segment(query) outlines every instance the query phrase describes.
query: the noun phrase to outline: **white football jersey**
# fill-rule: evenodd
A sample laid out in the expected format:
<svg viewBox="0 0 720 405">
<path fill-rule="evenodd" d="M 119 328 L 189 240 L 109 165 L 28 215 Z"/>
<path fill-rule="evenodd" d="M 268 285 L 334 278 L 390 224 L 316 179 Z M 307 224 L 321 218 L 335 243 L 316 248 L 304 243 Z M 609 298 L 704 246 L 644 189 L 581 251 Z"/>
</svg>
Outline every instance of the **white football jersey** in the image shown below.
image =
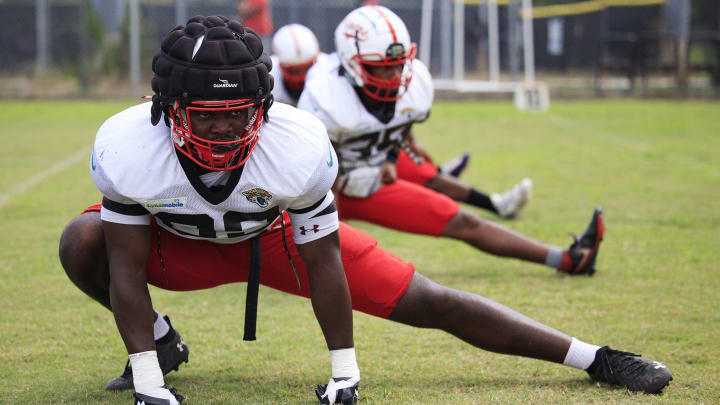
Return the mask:
<svg viewBox="0 0 720 405">
<path fill-rule="evenodd" d="M 406 92 L 396 103 L 394 117 L 387 123 L 382 123 L 365 108 L 348 78 L 339 74 L 340 64 L 336 54 L 331 54 L 330 59 L 334 65 L 325 64 L 324 68 L 325 74 L 319 71 L 307 80 L 305 88 L 298 103 L 298 108 L 309 112 L 318 117 L 325 125 L 330 137 L 336 145 L 342 168 L 346 172 L 358 167 L 378 166 L 386 159 L 388 151 L 401 142 L 403 131 L 416 122 L 421 122 L 428 118 L 433 99 L 434 91 L 431 75 L 424 64 L 416 58 L 413 63 L 413 76 Z"/>
<path fill-rule="evenodd" d="M 275 55 L 271 56 L 273 68 L 270 73 L 274 76 L 274 85 L 272 93 L 275 101 L 296 106 L 298 101 L 298 100 L 285 86 L 280 68 L 278 57 Z M 315 71 L 323 71 L 323 67 L 329 64 L 329 54 L 320 52 L 314 65 L 309 69 L 306 77 L 306 81 L 311 78 Z"/>
<path fill-rule="evenodd" d="M 127 108 L 109 119 L 99 128 L 90 162 L 92 178 L 104 197 L 100 217 L 105 221 L 127 224 L 149 224 L 151 214 L 160 226 L 180 236 L 222 243 L 233 243 L 248 239 L 264 231 L 286 210 L 290 214 L 296 243 L 301 244 L 320 238 L 338 229 L 338 221 L 331 187 L 337 174 L 337 158 L 321 122 L 311 115 L 284 104 L 274 105 L 269 111 L 269 120 L 261 126 L 258 143 L 243 167 L 226 173 L 226 186 L 208 188 L 198 176 L 198 167 L 176 150 L 170 136 L 170 130 L 162 121 L 155 127 L 150 122 L 150 102 Z"/>
</svg>

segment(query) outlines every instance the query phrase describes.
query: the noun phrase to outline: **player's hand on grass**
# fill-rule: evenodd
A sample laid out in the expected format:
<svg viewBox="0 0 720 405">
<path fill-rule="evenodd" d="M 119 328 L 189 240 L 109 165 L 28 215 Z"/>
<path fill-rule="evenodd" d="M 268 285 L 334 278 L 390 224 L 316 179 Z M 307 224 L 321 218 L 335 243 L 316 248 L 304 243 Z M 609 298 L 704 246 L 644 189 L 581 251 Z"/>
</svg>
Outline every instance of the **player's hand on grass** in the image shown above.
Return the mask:
<svg viewBox="0 0 720 405">
<path fill-rule="evenodd" d="M 183 395 L 178 394 L 176 390 L 173 388 L 163 386 L 161 387 L 144 388 L 135 392 L 134 397 L 134 405 L 179 405 L 184 399 Z"/>
<path fill-rule="evenodd" d="M 319 405 L 329 405 L 333 404 L 352 405 L 356 404 L 358 400 L 358 389 L 359 377 L 342 377 L 338 378 L 331 378 L 327 385 L 317 385 L 315 392 L 319 400 Z"/>
</svg>

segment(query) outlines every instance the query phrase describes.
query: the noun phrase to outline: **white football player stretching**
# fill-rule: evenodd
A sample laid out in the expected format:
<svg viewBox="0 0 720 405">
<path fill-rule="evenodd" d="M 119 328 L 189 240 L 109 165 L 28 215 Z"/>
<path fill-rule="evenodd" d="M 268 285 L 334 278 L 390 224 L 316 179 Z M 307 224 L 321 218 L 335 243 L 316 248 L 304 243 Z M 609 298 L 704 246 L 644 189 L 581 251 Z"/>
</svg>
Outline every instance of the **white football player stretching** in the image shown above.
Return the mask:
<svg viewBox="0 0 720 405">
<path fill-rule="evenodd" d="M 378 247 L 376 239 L 338 221 L 332 187 L 339 165 L 323 124 L 312 115 L 283 104 L 272 107 L 271 63 L 257 35 L 225 17 L 195 17 L 168 33 L 153 60 L 152 102 L 131 107 L 109 118 L 98 131 L 90 163 L 91 176 L 103 195 L 102 203 L 88 208 L 64 229 L 60 242 L 60 260 L 72 283 L 112 312 L 130 357 L 124 373 L 109 384 L 108 389 L 134 389 L 135 405 L 179 404 L 184 397 L 165 384 L 164 375 L 187 360 L 188 348 L 167 319 L 153 310 L 147 284 L 174 291 L 197 290 L 234 282 L 248 282 L 244 340 L 254 340 L 258 284 L 309 298 L 328 346 L 332 373 L 328 383 L 314 389 L 320 404 L 356 404 L 360 374 L 353 343 L 352 309 L 417 327 L 438 328 L 485 350 L 547 360 L 586 370 L 594 379 L 645 392 L 659 392 L 672 377 L 665 367 L 632 354 L 587 344 L 519 314 L 486 298 L 441 286 L 420 275 L 412 265 Z"/>
<path fill-rule="evenodd" d="M 275 101 L 296 106 L 306 82 L 313 73 L 323 74 L 336 67 L 337 57 L 329 58 L 328 54 L 320 52 L 317 39 L 310 29 L 300 24 L 290 24 L 280 28 L 274 35 L 272 40 L 273 50 L 272 60 L 275 67 L 279 66 L 280 75 L 274 73 L 275 83 L 273 94 Z M 399 171 L 398 175 L 410 181 L 425 183 L 440 174 L 457 178 L 466 167 L 470 154 L 466 153 L 440 166 L 436 166 L 425 150 L 410 137 L 404 150 L 401 149 L 399 159 L 404 170 Z M 532 187 L 531 179 L 525 179 L 520 183 L 504 193 L 494 193 L 489 196 L 462 183 L 458 180 L 451 181 L 460 185 L 467 190 L 468 197 L 463 201 L 489 210 L 504 218 L 515 218 L 530 198 Z M 408 150 L 414 157 L 408 156 Z"/>
<path fill-rule="evenodd" d="M 596 209 L 589 226 L 580 239 L 567 249 L 547 245 L 514 232 L 462 209 L 457 201 L 468 197 L 491 204 L 490 199 L 482 196 L 450 177 L 439 173 L 426 163 L 419 166 L 408 159 L 399 159 L 403 144 L 410 138 L 413 124 L 424 121 L 429 115 L 433 97 L 433 88 L 430 74 L 422 62 L 414 58 L 416 47 L 411 41 L 405 24 L 394 12 L 382 6 L 366 6 L 353 11 L 342 20 L 335 32 L 338 63 L 324 74 L 316 73 L 307 81 L 297 108 L 311 112 L 324 123 L 340 160 L 340 173 L 336 186 L 339 213 L 342 219 L 359 219 L 402 231 L 460 239 L 487 253 L 539 263 L 567 273 L 592 275 L 595 271 L 595 260 L 604 232 L 601 209 Z"/>
</svg>

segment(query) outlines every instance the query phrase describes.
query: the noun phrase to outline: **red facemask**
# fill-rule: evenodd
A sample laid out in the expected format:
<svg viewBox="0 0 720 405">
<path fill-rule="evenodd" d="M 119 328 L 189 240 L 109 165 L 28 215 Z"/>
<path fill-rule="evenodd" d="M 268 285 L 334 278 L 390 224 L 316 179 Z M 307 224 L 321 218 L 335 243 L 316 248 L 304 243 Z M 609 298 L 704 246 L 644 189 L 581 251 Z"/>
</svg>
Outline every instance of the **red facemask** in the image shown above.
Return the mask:
<svg viewBox="0 0 720 405">
<path fill-rule="evenodd" d="M 280 69 L 282 73 L 283 80 L 287 88 L 296 91 L 302 91 L 304 88 L 306 77 L 309 70 L 314 64 L 316 61 L 317 57 L 310 61 L 302 64 L 280 64 Z"/>
<path fill-rule="evenodd" d="M 175 147 L 199 166 L 209 170 L 218 171 L 233 170 L 243 165 L 249 158 L 259 139 L 259 131 L 263 121 L 263 100 L 251 99 L 238 99 L 218 101 L 192 101 L 183 109 L 177 101 L 167 108 L 173 123 L 171 131 Z M 193 132 L 193 126 L 190 118 L 192 113 L 228 113 L 234 119 L 238 119 L 242 124 L 242 130 L 237 133 L 223 134 L 222 139 L 208 139 Z"/>
<path fill-rule="evenodd" d="M 413 75 L 413 63 L 416 53 L 416 44 L 412 43 L 410 51 L 398 57 L 389 57 L 376 55 L 372 55 L 374 60 L 367 60 L 370 55 L 364 54 L 358 54 L 352 57 L 356 63 L 351 63 L 351 66 L 359 66 L 360 71 L 355 73 L 361 77 L 364 84 L 362 88 L 365 94 L 374 99 L 384 102 L 390 102 L 395 101 L 402 97 L 410 83 Z M 383 67 L 404 65 L 401 73 L 389 79 L 382 79 L 371 74 L 365 66 L 374 66 Z"/>
</svg>

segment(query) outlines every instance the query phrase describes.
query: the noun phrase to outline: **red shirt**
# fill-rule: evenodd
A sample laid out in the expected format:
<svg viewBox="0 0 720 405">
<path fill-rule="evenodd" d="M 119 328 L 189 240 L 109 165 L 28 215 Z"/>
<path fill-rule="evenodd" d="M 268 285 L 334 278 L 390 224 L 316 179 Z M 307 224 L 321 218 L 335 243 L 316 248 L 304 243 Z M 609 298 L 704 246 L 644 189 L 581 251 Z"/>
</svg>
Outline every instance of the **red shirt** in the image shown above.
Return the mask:
<svg viewBox="0 0 720 405">
<path fill-rule="evenodd" d="M 270 12 L 267 0 L 244 0 L 252 6 L 251 14 L 242 19 L 242 24 L 252 29 L 261 36 L 266 36 L 271 34 L 273 30 L 273 26 L 270 17 Z"/>
</svg>

